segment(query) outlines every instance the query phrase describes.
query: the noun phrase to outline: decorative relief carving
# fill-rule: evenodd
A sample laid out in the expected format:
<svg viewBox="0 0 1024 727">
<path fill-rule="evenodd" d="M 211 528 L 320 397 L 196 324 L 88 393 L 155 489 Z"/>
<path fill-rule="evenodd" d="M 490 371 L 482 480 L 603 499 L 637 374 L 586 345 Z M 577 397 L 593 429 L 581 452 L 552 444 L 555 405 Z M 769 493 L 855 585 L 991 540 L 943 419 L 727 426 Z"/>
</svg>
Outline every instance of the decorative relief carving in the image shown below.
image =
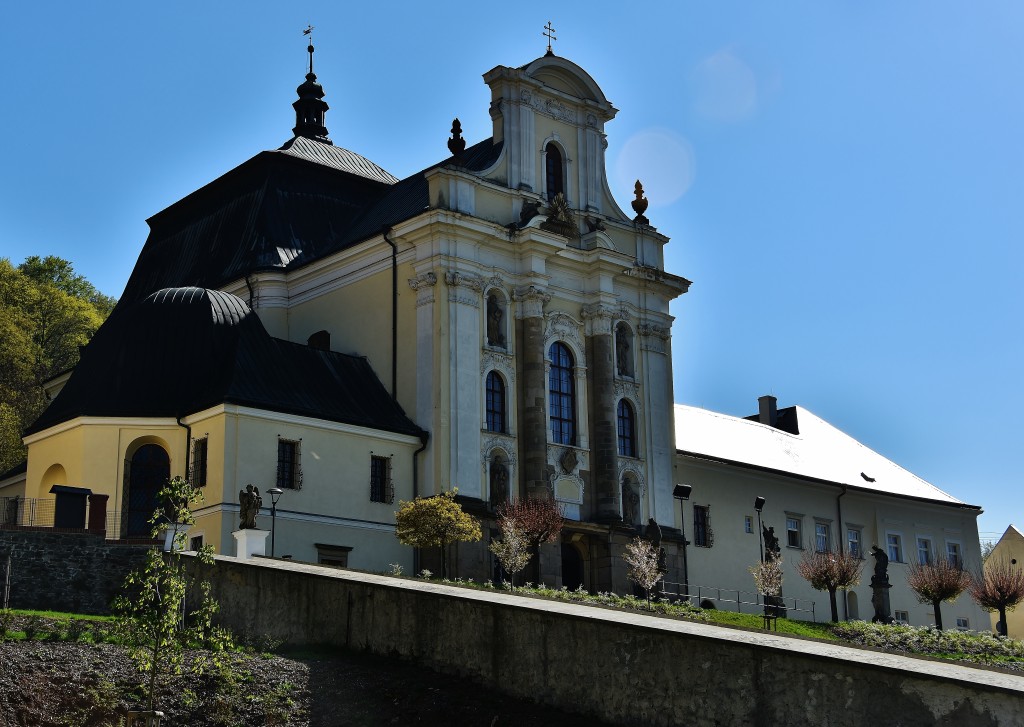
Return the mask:
<svg viewBox="0 0 1024 727">
<path fill-rule="evenodd" d="M 613 389 L 616 400 L 623 398 L 627 398 L 633 404 L 638 416 L 643 410 L 641 392 L 641 386 L 634 381 L 624 380 L 617 377 L 613 383 Z"/>
<path fill-rule="evenodd" d="M 589 451 L 578 447 L 570 447 L 548 443 L 547 448 L 547 455 L 546 462 L 554 471 L 554 478 L 562 478 L 573 475 L 578 476 L 579 471 L 589 469 Z M 565 469 L 562 460 L 568 457 L 567 464 L 571 461 L 570 452 L 576 461 L 571 471 Z"/>
<path fill-rule="evenodd" d="M 549 342 L 555 339 L 568 340 L 575 344 L 581 358 L 585 350 L 580 332 L 580 323 L 564 312 L 556 311 L 548 314 L 545 332 L 545 340 Z M 582 365 L 582 361 L 578 361 L 577 366 Z"/>
<path fill-rule="evenodd" d="M 488 465 L 495 452 L 499 450 L 506 456 L 508 464 L 510 468 L 515 468 L 517 463 L 515 440 L 513 436 L 494 433 L 490 433 L 481 440 L 481 461 L 485 473 Z"/>
<path fill-rule="evenodd" d="M 644 350 L 660 353 L 667 353 L 667 342 L 670 338 L 670 330 L 666 327 L 650 323 L 644 323 L 636 327 L 641 338 L 641 345 Z"/>
<path fill-rule="evenodd" d="M 588 127 L 597 128 L 598 122 L 596 116 L 588 113 L 586 117 L 586 124 Z"/>
<path fill-rule="evenodd" d="M 586 323 L 586 334 L 591 336 L 598 335 L 611 335 L 612 329 L 612 320 L 618 311 L 605 303 L 595 303 L 584 306 L 581 311 L 581 315 Z"/>
<path fill-rule="evenodd" d="M 512 355 L 504 353 L 491 349 L 484 349 L 481 358 L 481 375 L 484 376 L 489 370 L 497 370 L 503 374 L 509 387 L 515 385 L 515 369 Z"/>
<path fill-rule="evenodd" d="M 555 497 L 556 501 L 579 505 L 583 504 L 585 488 L 583 479 L 578 475 L 567 475 L 555 472 L 550 476 L 550 485 Z M 564 515 L 578 520 L 578 508 L 575 508 L 573 512 L 565 512 Z M 567 497 L 566 495 L 566 490 L 572 490 L 574 495 Z"/>
<path fill-rule="evenodd" d="M 408 279 L 408 284 L 413 290 L 418 292 L 422 288 L 435 286 L 437 282 L 437 275 L 431 271 L 413 278 Z"/>
<path fill-rule="evenodd" d="M 484 283 L 486 289 L 497 289 L 506 294 L 507 295 L 503 278 L 498 273 L 485 280 Z"/>
<path fill-rule="evenodd" d="M 445 282 L 448 287 L 456 287 L 463 286 L 479 293 L 483 291 L 483 281 L 480 277 L 457 271 L 445 271 Z"/>
<path fill-rule="evenodd" d="M 555 99 L 544 99 L 533 95 L 531 91 L 524 89 L 521 93 L 521 98 L 522 102 L 530 106 L 534 111 L 568 123 L 574 124 L 578 124 L 576 110 Z"/>
</svg>

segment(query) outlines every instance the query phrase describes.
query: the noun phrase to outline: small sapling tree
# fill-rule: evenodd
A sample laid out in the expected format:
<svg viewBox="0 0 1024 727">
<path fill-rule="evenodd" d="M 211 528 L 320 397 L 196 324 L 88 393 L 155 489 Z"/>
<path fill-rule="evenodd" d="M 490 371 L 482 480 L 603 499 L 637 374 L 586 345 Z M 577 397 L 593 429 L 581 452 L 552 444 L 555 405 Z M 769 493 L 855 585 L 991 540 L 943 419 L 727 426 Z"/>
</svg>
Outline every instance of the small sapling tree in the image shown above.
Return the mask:
<svg viewBox="0 0 1024 727">
<path fill-rule="evenodd" d="M 973 577 L 969 590 L 971 597 L 982 608 L 987 611 L 995 611 L 999 613 L 1000 635 L 1006 636 L 1006 615 L 1008 610 L 1014 610 L 1018 604 L 1024 601 L 1024 569 L 1003 559 L 990 559 L 985 563 L 983 572 Z"/>
<path fill-rule="evenodd" d="M 797 566 L 797 571 L 815 590 L 828 591 L 830 599 L 831 621 L 838 622 L 838 614 L 836 593 L 838 589 L 848 589 L 859 584 L 864 561 L 846 552 L 817 551 L 805 550 Z"/>
<path fill-rule="evenodd" d="M 783 579 L 783 569 L 781 559 L 773 557 L 747 569 L 752 575 L 758 592 L 763 594 L 765 606 L 766 626 L 769 616 L 778 616 L 782 605 L 781 598 Z"/>
<path fill-rule="evenodd" d="M 526 534 L 512 518 L 504 518 L 499 521 L 503 539 L 492 541 L 488 548 L 498 559 L 502 567 L 511 577 L 511 586 L 515 587 L 515 575 L 526 566 L 532 556 L 529 549 L 529 541 Z"/>
<path fill-rule="evenodd" d="M 521 498 L 501 504 L 496 511 L 499 522 L 510 521 L 515 523 L 517 528 L 523 532 L 532 551 L 537 554 L 539 564 L 540 557 L 539 548 L 541 544 L 557 541 L 563 526 L 563 517 L 560 506 L 551 497 L 546 498 Z"/>
<path fill-rule="evenodd" d="M 649 610 L 651 606 L 650 601 L 651 591 L 662 577 L 663 574 L 659 566 L 659 554 L 650 541 L 643 538 L 637 537 L 626 545 L 623 558 L 627 565 L 627 577 L 642 588 L 645 592 Z"/>
<path fill-rule="evenodd" d="M 210 584 L 195 577 L 187 567 L 181 552 L 184 548 L 187 527 L 174 533 L 174 543 L 170 552 L 164 553 L 157 549 L 150 550 L 143 566 L 126 578 L 123 593 L 114 600 L 115 625 L 116 633 L 141 672 L 148 677 L 148 710 L 154 710 L 157 686 L 160 675 L 183 673 L 185 648 L 204 649 L 193 654 L 190 668 L 200 673 L 210 666 L 219 666 L 232 640 L 227 632 L 213 626 L 212 619 L 219 606 L 210 596 Z M 202 501 L 202 493 L 180 477 L 175 477 L 157 494 L 161 506 L 150 520 L 153 536 L 158 537 L 162 529 L 177 524 L 190 525 L 194 523 L 191 506 Z M 213 565 L 212 549 L 208 546 L 196 554 L 196 560 L 207 565 Z M 186 613 L 186 597 L 192 588 L 198 588 L 197 608 Z"/>
<path fill-rule="evenodd" d="M 932 604 L 937 629 L 942 630 L 941 605 L 943 601 L 953 601 L 972 584 L 970 576 L 963 568 L 961 563 L 945 558 L 937 558 L 926 564 L 912 563 L 908 572 L 907 583 L 917 596 L 919 603 Z"/>
<path fill-rule="evenodd" d="M 479 522 L 473 517 L 463 511 L 461 505 L 454 500 L 458 489 L 454 489 L 429 497 L 417 498 L 412 501 L 400 501 L 399 509 L 396 513 L 396 535 L 402 544 L 420 548 L 439 547 L 441 551 L 442 578 L 447 578 L 446 549 L 451 543 L 478 541 L 482 536 Z"/>
</svg>

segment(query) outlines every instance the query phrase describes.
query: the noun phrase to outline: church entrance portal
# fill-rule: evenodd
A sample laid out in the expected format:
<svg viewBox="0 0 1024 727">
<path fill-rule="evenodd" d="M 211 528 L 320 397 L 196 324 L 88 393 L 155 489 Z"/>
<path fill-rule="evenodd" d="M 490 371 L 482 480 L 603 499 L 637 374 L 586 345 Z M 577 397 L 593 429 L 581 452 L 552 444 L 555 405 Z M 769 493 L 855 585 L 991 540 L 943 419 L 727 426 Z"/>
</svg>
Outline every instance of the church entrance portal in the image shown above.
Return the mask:
<svg viewBox="0 0 1024 727">
<path fill-rule="evenodd" d="M 155 444 L 145 444 L 138 449 L 131 458 L 128 464 L 130 468 L 128 478 L 127 506 L 124 511 L 125 522 L 121 528 L 127 537 L 150 537 L 152 527 L 149 522 L 157 506 L 157 495 L 161 488 L 167 484 L 170 474 L 169 457 L 163 448 Z"/>
</svg>

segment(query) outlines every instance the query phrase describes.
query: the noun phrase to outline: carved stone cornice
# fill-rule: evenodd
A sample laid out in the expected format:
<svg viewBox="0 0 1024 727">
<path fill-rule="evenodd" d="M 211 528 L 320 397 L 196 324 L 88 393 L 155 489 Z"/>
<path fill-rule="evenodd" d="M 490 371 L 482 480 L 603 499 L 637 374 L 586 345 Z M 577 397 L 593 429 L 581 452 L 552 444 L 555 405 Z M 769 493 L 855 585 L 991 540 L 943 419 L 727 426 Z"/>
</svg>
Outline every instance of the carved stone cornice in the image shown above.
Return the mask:
<svg viewBox="0 0 1024 727">
<path fill-rule="evenodd" d="M 667 352 L 667 343 L 671 337 L 670 329 L 663 326 L 651 323 L 642 323 L 636 328 L 641 340 L 641 346 L 643 350 L 659 353 L 663 354 Z"/>
<path fill-rule="evenodd" d="M 547 320 L 545 328 L 545 341 L 549 342 L 555 339 L 566 340 L 574 343 L 581 357 L 584 355 L 585 348 L 580 333 L 580 323 L 563 311 L 555 311 L 547 314 Z M 576 362 L 578 368 L 584 364 L 582 358 Z"/>
<path fill-rule="evenodd" d="M 539 287 L 532 285 L 528 285 L 515 290 L 513 296 L 513 300 L 519 304 L 519 312 L 521 317 L 542 317 L 544 314 L 544 306 L 551 300 L 551 296 Z"/>
<path fill-rule="evenodd" d="M 576 110 L 557 100 L 542 98 L 536 95 L 531 90 L 523 89 L 520 94 L 520 98 L 523 103 L 531 107 L 534 111 L 571 124 L 577 124 L 578 122 Z"/>
</svg>

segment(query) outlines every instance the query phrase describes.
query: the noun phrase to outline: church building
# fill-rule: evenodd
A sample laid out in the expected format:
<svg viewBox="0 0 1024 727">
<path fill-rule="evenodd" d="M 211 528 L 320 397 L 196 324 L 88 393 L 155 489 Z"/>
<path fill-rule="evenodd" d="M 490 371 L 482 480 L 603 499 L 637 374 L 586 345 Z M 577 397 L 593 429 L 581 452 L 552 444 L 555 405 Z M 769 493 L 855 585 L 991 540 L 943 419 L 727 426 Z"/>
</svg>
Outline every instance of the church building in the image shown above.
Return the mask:
<svg viewBox="0 0 1024 727">
<path fill-rule="evenodd" d="M 148 219 L 151 232 L 118 305 L 42 417 L 29 428 L 25 495 L 46 498 L 54 485 L 73 485 L 105 498 L 122 536 L 142 534 L 158 485 L 170 475 L 189 476 L 206 494 L 190 537 L 231 554 L 241 488 L 278 489 L 275 554 L 378 571 L 396 562 L 411 570 L 413 554 L 393 537 L 397 501 L 456 488 L 464 508 L 485 520 L 485 542 L 461 546 L 455 556 L 460 576 L 489 577 L 494 567 L 486 546 L 494 508 L 509 497 L 555 498 L 567 518 L 562 543 L 543 548 L 539 576 L 549 583 L 628 591 L 620 549 L 650 517 L 662 524 L 670 547 L 675 523 L 672 472 L 675 453 L 669 302 L 687 291 L 689 281 L 663 270 L 665 238 L 644 216 L 647 204 L 638 181 L 631 214 L 616 205 L 605 174 L 605 126 L 618 114 L 593 78 L 575 64 L 550 52 L 522 67 L 495 66 L 483 76 L 491 91 L 492 136 L 468 146 L 456 118 L 447 141 L 449 156 L 403 180 L 329 139 L 323 90 L 314 73 L 312 44 L 308 75 L 297 91 L 295 135 L 280 148 L 263 152 Z"/>
</svg>

